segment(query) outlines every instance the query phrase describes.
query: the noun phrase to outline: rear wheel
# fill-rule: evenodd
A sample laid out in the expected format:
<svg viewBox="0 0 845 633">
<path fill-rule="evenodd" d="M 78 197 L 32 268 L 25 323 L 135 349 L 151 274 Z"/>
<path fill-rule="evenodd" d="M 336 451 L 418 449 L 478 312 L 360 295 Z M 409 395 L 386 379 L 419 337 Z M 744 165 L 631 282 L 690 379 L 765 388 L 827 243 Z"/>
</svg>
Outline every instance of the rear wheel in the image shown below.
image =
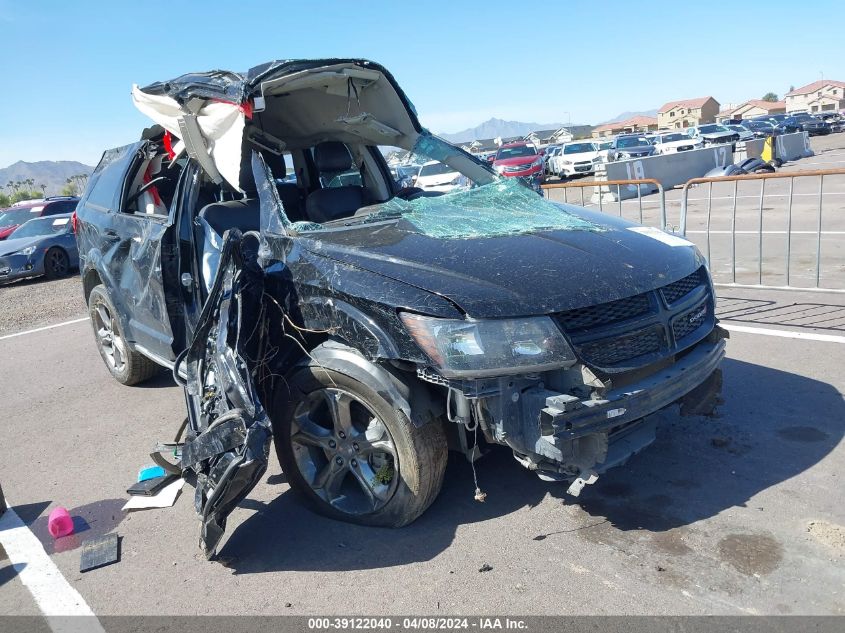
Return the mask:
<svg viewBox="0 0 845 633">
<path fill-rule="evenodd" d="M 131 349 L 124 337 L 116 311 L 102 284 L 95 287 L 90 293 L 88 302 L 90 319 L 93 327 L 98 350 L 108 370 L 117 381 L 125 385 L 132 385 L 146 380 L 161 371 L 161 367 L 135 350 Z"/>
<path fill-rule="evenodd" d="M 69 271 L 69 258 L 67 252 L 58 247 L 52 247 L 45 253 L 44 264 L 44 275 L 49 279 L 53 279 L 65 276 Z"/>
<path fill-rule="evenodd" d="M 365 525 L 399 527 L 410 523 L 420 516 L 435 499 L 442 485 L 448 454 L 443 427 L 436 420 L 418 428 L 379 394 L 349 376 L 318 367 L 308 366 L 297 370 L 275 396 L 273 422 L 277 455 L 292 488 L 312 510 L 331 518 Z"/>
</svg>

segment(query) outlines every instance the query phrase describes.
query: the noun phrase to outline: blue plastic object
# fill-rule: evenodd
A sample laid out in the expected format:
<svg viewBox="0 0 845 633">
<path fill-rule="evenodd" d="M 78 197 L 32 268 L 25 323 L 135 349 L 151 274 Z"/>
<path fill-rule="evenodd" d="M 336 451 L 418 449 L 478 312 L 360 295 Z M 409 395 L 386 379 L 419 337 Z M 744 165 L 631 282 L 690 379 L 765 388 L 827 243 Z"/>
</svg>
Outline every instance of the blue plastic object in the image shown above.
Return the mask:
<svg viewBox="0 0 845 633">
<path fill-rule="evenodd" d="M 139 482 L 159 477 L 166 475 L 166 473 L 162 467 L 158 466 L 148 466 L 143 468 L 139 472 L 137 481 Z"/>
</svg>

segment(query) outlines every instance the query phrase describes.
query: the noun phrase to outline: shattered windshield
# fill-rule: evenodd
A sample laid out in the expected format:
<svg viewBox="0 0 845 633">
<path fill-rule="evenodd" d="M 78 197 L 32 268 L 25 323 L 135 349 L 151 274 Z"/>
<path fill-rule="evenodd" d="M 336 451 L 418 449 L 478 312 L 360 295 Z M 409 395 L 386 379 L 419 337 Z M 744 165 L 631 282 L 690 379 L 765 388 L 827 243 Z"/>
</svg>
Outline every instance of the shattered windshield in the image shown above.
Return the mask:
<svg viewBox="0 0 845 633">
<path fill-rule="evenodd" d="M 430 237 L 444 239 L 461 239 L 504 236 L 555 230 L 599 230 L 598 226 L 573 214 L 544 198 L 513 179 L 504 179 L 485 185 L 439 196 L 422 197 L 411 200 L 394 198 L 383 204 L 372 214 L 345 222 L 345 226 L 391 220 L 405 220 L 410 230 Z M 302 231 L 321 230 L 323 225 L 310 224 L 297 227 Z"/>
</svg>

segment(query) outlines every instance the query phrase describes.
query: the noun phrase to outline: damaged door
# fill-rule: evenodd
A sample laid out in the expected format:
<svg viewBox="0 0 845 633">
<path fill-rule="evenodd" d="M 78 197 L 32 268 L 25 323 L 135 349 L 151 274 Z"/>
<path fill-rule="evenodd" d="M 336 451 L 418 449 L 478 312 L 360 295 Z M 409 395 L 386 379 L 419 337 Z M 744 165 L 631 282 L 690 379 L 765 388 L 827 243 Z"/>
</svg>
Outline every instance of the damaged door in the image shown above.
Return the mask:
<svg viewBox="0 0 845 633">
<path fill-rule="evenodd" d="M 185 387 L 189 427 L 181 458 L 182 469 L 194 471 L 197 478 L 195 506 L 202 519 L 200 543 L 207 557 L 212 558 L 225 529 L 228 515 L 253 488 L 266 470 L 272 433 L 270 420 L 262 405 L 254 380 L 251 360 L 262 355 L 266 340 L 262 337 L 266 329 L 259 326 L 262 315 L 263 275 L 256 263 L 257 241 L 254 235 L 244 237 L 235 229 L 225 233 L 218 271 L 198 323 L 192 343 L 183 355 L 187 377 Z"/>
<path fill-rule="evenodd" d="M 115 290 L 111 299 L 125 328 L 125 334 L 132 345 L 151 356 L 169 361 L 174 357 L 172 346 L 173 338 L 170 320 L 166 270 L 173 265 L 175 251 L 172 239 L 173 219 L 168 205 L 158 191 L 165 189 L 165 180 L 178 178 L 178 174 L 159 173 L 160 165 L 155 166 L 155 146 L 148 142 L 140 142 L 126 149 L 127 157 L 130 161 L 122 188 L 115 188 L 121 194 L 110 207 L 109 225 L 100 236 L 101 261 L 108 263 L 107 275 L 116 282 L 111 285 Z M 84 203 L 98 211 L 95 196 L 100 182 L 95 182 L 92 194 Z"/>
</svg>

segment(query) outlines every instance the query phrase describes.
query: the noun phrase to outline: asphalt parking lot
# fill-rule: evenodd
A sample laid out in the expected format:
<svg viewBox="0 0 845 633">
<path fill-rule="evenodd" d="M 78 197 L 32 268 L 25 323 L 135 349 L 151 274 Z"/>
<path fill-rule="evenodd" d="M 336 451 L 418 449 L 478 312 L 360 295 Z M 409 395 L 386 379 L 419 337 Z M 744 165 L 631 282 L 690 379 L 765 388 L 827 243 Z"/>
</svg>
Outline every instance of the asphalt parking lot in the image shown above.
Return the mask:
<svg viewBox="0 0 845 633">
<path fill-rule="evenodd" d="M 312 515 L 295 501 L 274 458 L 263 481 L 232 515 L 218 563 L 205 561 L 198 547 L 199 525 L 188 484 L 173 508 L 124 513 L 125 492 L 156 441 L 171 439 L 184 415 L 182 394 L 165 373 L 141 387 L 124 387 L 111 380 L 95 348 L 88 321 L 72 322 L 85 315 L 77 278 L 29 284 L 43 308 L 35 311 L 20 283 L 0 290 L 0 314 L 8 308 L 39 315 L 31 322 L 15 317 L 0 322 L 0 370 L 4 416 L 4 458 L 0 463 L 0 481 L 8 501 L 65 580 L 96 615 L 173 614 L 845 614 L 845 506 L 843 502 L 845 383 L 841 370 L 845 339 L 845 294 L 725 288 L 720 292 L 718 313 L 732 330 L 724 372 L 724 401 L 716 418 L 681 418 L 664 412 L 657 442 L 627 465 L 603 476 L 577 499 L 565 496 L 563 485 L 540 482 L 501 449 L 477 462 L 479 483 L 488 496 L 485 504 L 475 502 L 473 476 L 466 461 L 451 459 L 443 492 L 430 510 L 411 526 L 395 530 L 351 526 Z M 21 581 L 25 564 L 0 548 L 0 613 L 35 614 L 56 601 Z M 81 540 L 113 532 L 121 536 L 121 562 L 83 574 L 78 571 Z M 55 542 L 46 531 L 48 513 L 63 504 L 76 519 L 78 534 Z M 27 333 L 50 322 L 67 324 Z"/>
</svg>

